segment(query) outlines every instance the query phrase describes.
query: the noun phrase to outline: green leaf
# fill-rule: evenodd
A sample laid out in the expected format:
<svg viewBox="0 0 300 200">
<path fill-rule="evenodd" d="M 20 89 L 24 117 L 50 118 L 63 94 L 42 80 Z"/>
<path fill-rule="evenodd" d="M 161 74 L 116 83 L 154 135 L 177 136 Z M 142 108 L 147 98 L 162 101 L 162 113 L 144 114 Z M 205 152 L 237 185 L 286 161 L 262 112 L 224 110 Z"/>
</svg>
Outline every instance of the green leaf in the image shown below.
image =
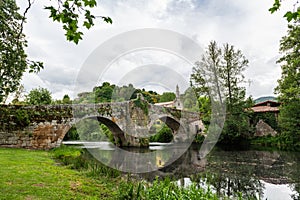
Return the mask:
<svg viewBox="0 0 300 200">
<path fill-rule="evenodd" d="M 274 5 L 273 3 L 273 7 L 272 7 L 268 10 L 272 13 L 273 13 L 278 10 L 279 10 L 279 9 L 281 5 L 279 0 L 275 0 Z"/>
<path fill-rule="evenodd" d="M 102 19 L 107 23 L 113 24 L 112 23 L 112 19 L 110 17 L 106 17 L 102 16 Z"/>
<path fill-rule="evenodd" d="M 276 10 L 277 12 L 277 9 L 273 7 L 268 10 L 269 11 L 271 12 L 272 15 Z"/>
<path fill-rule="evenodd" d="M 288 11 L 284 16 L 287 20 L 289 22 L 293 20 L 296 20 L 298 16 L 298 14 L 299 13 L 295 12 Z"/>
<path fill-rule="evenodd" d="M 84 26 L 88 29 L 90 29 L 91 25 L 89 22 L 85 21 L 84 22 L 83 26 Z"/>
</svg>

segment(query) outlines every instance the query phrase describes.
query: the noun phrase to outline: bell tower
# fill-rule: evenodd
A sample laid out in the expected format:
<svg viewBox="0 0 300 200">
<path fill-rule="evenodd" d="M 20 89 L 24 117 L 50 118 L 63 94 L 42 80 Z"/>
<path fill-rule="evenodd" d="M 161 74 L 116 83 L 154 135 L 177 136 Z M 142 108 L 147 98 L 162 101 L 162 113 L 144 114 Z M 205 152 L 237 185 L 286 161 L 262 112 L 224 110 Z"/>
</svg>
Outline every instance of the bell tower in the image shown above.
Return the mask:
<svg viewBox="0 0 300 200">
<path fill-rule="evenodd" d="M 179 87 L 177 83 L 176 88 L 176 97 L 174 103 L 176 108 L 179 109 L 183 109 L 183 107 L 182 103 L 180 99 L 180 96 Z"/>
</svg>

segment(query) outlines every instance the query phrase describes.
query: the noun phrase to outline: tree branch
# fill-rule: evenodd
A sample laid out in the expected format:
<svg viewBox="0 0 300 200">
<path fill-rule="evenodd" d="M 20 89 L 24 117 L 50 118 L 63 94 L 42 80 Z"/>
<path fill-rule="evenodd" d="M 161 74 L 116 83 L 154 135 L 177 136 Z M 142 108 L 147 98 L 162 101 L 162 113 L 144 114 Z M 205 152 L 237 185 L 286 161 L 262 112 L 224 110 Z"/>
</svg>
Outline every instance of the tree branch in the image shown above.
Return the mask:
<svg viewBox="0 0 300 200">
<path fill-rule="evenodd" d="M 23 27 L 26 19 L 26 15 L 34 2 L 33 0 L 31 3 L 31 0 L 28 0 L 28 5 L 23 14 L 23 17 L 20 25 L 21 27 L 20 26 L 20 31 L 17 36 L 18 39 L 20 39 L 20 37 L 23 32 Z"/>
</svg>

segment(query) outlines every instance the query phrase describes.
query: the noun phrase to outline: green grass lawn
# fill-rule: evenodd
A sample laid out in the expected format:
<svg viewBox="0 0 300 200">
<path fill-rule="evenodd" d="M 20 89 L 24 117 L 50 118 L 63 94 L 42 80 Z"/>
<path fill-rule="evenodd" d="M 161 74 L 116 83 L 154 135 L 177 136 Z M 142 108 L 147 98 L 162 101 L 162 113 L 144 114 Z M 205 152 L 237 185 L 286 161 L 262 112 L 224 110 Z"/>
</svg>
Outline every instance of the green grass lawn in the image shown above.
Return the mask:
<svg viewBox="0 0 300 200">
<path fill-rule="evenodd" d="M 21 149 L 0 148 L 0 199 L 14 199 L 12 200 L 21 199 L 29 200 L 42 199 L 115 199 L 117 191 L 115 188 L 116 187 L 116 183 L 106 177 L 96 179 L 90 178 L 80 172 L 61 165 L 55 162 L 51 157 L 51 153 L 46 151 L 37 151 Z"/>
<path fill-rule="evenodd" d="M 210 191 L 207 191 L 194 185 L 188 188 L 179 187 L 176 182 L 172 182 L 168 179 L 161 181 L 156 180 L 153 183 L 131 179 L 114 170 L 100 164 L 95 168 L 96 163 L 91 160 L 87 161 L 85 156 L 88 156 L 81 150 L 74 148 L 62 146 L 49 152 L 45 151 L 5 148 L 0 148 L 0 200 L 14 200 L 23 199 L 27 200 L 44 199 L 53 199 L 57 200 L 66 199 L 105 199 L 132 200 L 151 199 L 174 200 L 174 199 L 187 200 L 209 199 L 214 200 L 219 198 Z M 56 162 L 54 158 L 59 159 L 61 162 Z M 80 166 L 85 163 L 85 167 Z"/>
</svg>

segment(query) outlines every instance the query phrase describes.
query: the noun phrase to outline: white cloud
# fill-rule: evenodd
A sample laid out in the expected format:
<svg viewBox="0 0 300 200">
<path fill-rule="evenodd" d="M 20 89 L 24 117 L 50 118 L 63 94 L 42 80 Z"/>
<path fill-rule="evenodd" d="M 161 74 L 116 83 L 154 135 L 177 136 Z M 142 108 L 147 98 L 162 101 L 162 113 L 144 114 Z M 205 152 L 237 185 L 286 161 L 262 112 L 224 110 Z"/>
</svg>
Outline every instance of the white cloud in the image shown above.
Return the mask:
<svg viewBox="0 0 300 200">
<path fill-rule="evenodd" d="M 71 91 L 72 85 L 76 79 L 77 73 L 91 52 L 103 42 L 115 35 L 123 32 L 141 28 L 156 28 L 169 29 L 183 34 L 195 40 L 204 48 L 210 40 L 217 40 L 220 44 L 228 42 L 242 51 L 249 60 L 249 67 L 246 72 L 246 79 L 251 79 L 252 83 L 248 89 L 248 94 L 257 97 L 261 95 L 272 95 L 277 80 L 280 76 L 280 69 L 275 62 L 278 57 L 279 41 L 286 32 L 286 21 L 282 17 L 286 7 L 279 12 L 272 15 L 267 11 L 274 1 L 270 0 L 263 1 L 259 0 L 246 1 L 242 0 L 182 0 L 178 1 L 172 0 L 139 1 L 133 0 L 120 0 L 114 1 L 104 0 L 98 2 L 98 7 L 94 10 L 102 15 L 112 17 L 114 23 L 111 25 L 100 22 L 84 35 L 84 40 L 77 46 L 66 41 L 62 29 L 59 24 L 51 22 L 48 18 L 49 13 L 42 9 L 44 1 L 36 1 L 29 14 L 25 30 L 29 43 L 27 51 L 30 58 L 43 61 L 45 65 L 44 71 L 37 75 L 24 76 L 23 81 L 27 89 L 39 84 L 43 87 L 48 87 L 56 98 L 62 98 L 63 94 Z M 124 59 L 118 64 L 129 66 L 138 65 L 140 61 Z M 120 70 L 108 76 L 109 81 L 125 73 L 121 67 Z M 180 73 L 189 76 L 190 69 L 185 71 L 180 68 Z M 26 2 L 18 0 L 19 5 L 24 9 Z M 148 59 L 145 54 L 143 59 Z"/>
</svg>

